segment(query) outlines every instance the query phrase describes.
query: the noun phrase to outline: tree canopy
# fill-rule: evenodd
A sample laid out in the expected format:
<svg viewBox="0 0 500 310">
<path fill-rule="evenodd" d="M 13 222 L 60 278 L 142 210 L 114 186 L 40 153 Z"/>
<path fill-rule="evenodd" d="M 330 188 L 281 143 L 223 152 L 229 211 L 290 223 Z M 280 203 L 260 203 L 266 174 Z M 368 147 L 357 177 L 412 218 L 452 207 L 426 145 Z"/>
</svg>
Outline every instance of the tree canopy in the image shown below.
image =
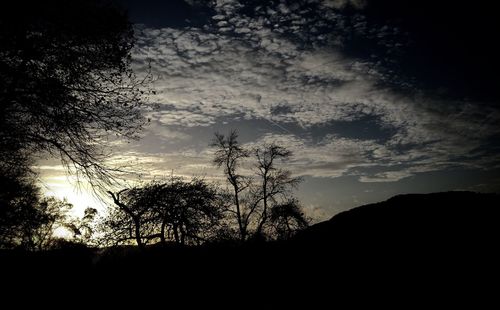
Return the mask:
<svg viewBox="0 0 500 310">
<path fill-rule="evenodd" d="M 1 169 L 8 170 L 14 166 L 22 165 L 31 158 L 38 156 L 58 156 L 72 173 L 86 178 L 96 185 L 106 185 L 111 178 L 111 170 L 102 163 L 109 153 L 99 146 L 112 136 L 133 137 L 145 123 L 140 111 L 145 90 L 141 87 L 145 81 L 137 78 L 130 68 L 130 52 L 134 42 L 133 29 L 125 13 L 107 2 L 78 0 L 74 1 L 51 0 L 34 2 L 17 1 L 0 11 L 0 135 Z"/>
<path fill-rule="evenodd" d="M 131 68 L 131 53 L 135 40 L 132 26 L 125 12 L 108 1 L 92 0 L 54 0 L 31 2 L 20 0 L 0 11 L 0 184 L 0 248 L 21 246 L 28 249 L 41 249 L 49 247 L 56 227 L 63 227 L 79 242 L 87 242 L 97 227 L 106 245 L 136 242 L 141 247 L 149 243 L 171 241 L 178 244 L 197 244 L 217 239 L 237 236 L 242 241 L 260 235 L 270 238 L 292 234 L 288 231 L 281 233 L 283 225 L 290 229 L 289 218 L 298 220 L 297 228 L 303 227 L 306 222 L 299 219 L 301 212 L 298 203 L 287 209 L 284 202 L 300 180 L 291 176 L 290 171 L 277 167 L 278 162 L 289 158 L 292 154 L 287 149 L 274 144 L 248 149 L 239 144 L 235 130 L 227 136 L 217 133 L 212 145 L 216 148 L 213 163 L 222 168 L 231 190 L 227 191 L 202 179 L 194 179 L 188 182 L 180 179 L 159 182 L 155 181 L 116 192 L 108 191 L 113 188 L 115 173 L 120 170 L 105 163 L 111 154 L 108 142 L 122 138 L 136 138 L 147 121 L 143 116 L 151 74 L 138 78 Z M 115 205 L 96 228 L 93 223 L 98 212 L 89 207 L 80 220 L 66 216 L 72 206 L 67 201 L 44 197 L 37 183 L 35 167 L 39 158 L 59 158 L 70 174 L 88 181 L 96 190 L 107 191 Z M 244 175 L 240 170 L 243 164 L 252 159 L 254 175 Z M 281 229 L 276 236 L 273 227 Z"/>
<path fill-rule="evenodd" d="M 44 198 L 38 186 L 35 167 L 39 158 L 59 158 L 70 174 L 87 181 L 96 189 L 102 189 L 113 183 L 117 169 L 106 164 L 111 149 L 103 147 L 108 140 L 124 138 L 135 138 L 146 122 L 142 114 L 150 76 L 138 78 L 131 69 L 131 51 L 135 40 L 132 26 L 126 13 L 109 1 L 91 0 L 64 1 L 60 0 L 36 1 L 21 1 L 11 3 L 0 11 L 0 184 L 0 213 L 1 247 L 24 246 L 28 248 L 43 247 L 39 237 L 33 237 L 36 232 L 55 220 L 51 211 L 57 203 Z M 84 230 L 79 236 L 89 235 L 89 228 L 82 222 L 70 229 L 78 235 L 77 230 Z"/>
<path fill-rule="evenodd" d="M 198 244 L 212 239 L 216 235 L 219 224 L 223 216 L 224 206 L 220 201 L 220 197 L 216 187 L 201 179 L 194 179 L 188 182 L 178 178 L 165 181 L 153 181 L 140 186 L 125 189 L 115 193 L 109 192 L 114 202 L 116 208 L 112 209 L 109 216 L 105 217 L 100 225 L 103 232 L 103 243 L 108 245 L 134 243 L 141 247 L 149 243 L 160 242 L 164 244 L 168 241 L 182 245 L 189 244 Z"/>
</svg>

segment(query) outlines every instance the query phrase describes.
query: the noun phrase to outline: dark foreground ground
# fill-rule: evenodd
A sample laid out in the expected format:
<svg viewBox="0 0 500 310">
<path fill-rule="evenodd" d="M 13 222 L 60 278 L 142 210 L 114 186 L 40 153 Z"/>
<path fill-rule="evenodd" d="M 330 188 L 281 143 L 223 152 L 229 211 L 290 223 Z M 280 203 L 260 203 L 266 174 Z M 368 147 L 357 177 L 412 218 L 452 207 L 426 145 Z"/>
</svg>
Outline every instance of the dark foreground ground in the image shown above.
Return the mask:
<svg viewBox="0 0 500 310">
<path fill-rule="evenodd" d="M 406 291 L 416 297 L 432 292 L 439 294 L 450 292 L 457 298 L 479 288 L 483 293 L 496 292 L 499 272 L 500 200 L 498 195 L 463 192 L 450 192 L 422 195 L 401 195 L 380 203 L 362 206 L 337 215 L 330 220 L 314 225 L 289 242 L 255 243 L 242 245 L 222 244 L 194 248 L 168 247 L 151 247 L 142 251 L 134 247 L 123 247 L 101 250 L 78 247 L 39 253 L 4 251 L 0 254 L 2 283 L 15 283 L 24 287 L 34 287 L 48 283 L 60 283 L 62 288 L 70 289 L 90 282 L 93 289 L 98 291 L 117 290 L 129 296 L 148 295 L 151 289 L 160 289 L 164 292 L 175 290 L 187 292 L 214 291 L 224 295 L 233 292 L 238 296 L 259 296 L 282 293 L 293 296 L 304 289 L 313 290 L 321 295 L 335 292 L 335 287 L 353 291 L 363 288 L 370 290 L 387 290 L 388 295 Z"/>
</svg>

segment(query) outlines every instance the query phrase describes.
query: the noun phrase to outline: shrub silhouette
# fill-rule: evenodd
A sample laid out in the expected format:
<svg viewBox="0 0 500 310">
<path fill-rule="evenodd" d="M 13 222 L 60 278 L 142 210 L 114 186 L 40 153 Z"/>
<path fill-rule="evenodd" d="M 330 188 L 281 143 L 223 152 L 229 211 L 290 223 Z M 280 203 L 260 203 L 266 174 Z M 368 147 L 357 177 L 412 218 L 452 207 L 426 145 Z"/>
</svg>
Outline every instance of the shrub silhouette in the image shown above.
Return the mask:
<svg viewBox="0 0 500 310">
<path fill-rule="evenodd" d="M 107 243 L 116 244 L 126 243 L 131 240 L 135 240 L 136 244 L 141 247 L 149 243 L 172 241 L 181 245 L 202 243 L 212 239 L 216 235 L 218 226 L 223 214 L 223 207 L 216 187 L 201 179 L 193 179 L 189 183 L 177 178 L 173 178 L 169 181 L 161 182 L 153 181 L 145 185 L 123 190 L 117 193 L 109 192 L 117 208 L 105 221 L 107 228 Z"/>
</svg>

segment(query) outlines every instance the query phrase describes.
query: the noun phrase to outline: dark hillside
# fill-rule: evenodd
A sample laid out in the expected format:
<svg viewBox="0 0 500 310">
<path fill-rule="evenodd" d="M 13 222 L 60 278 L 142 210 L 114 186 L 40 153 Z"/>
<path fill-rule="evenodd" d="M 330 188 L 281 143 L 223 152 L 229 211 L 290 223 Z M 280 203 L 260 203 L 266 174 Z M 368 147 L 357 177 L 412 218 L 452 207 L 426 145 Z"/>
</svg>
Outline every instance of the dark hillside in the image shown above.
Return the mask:
<svg viewBox="0 0 500 310">
<path fill-rule="evenodd" d="M 283 289 L 306 287 L 326 289 L 331 286 L 340 286 L 348 289 L 361 286 L 368 288 L 386 283 L 404 289 L 404 285 L 425 282 L 427 286 L 437 288 L 449 284 L 467 287 L 479 279 L 494 280 L 498 262 L 499 210 L 500 205 L 498 195 L 466 192 L 446 192 L 448 193 L 400 195 L 383 202 L 363 206 L 338 214 L 330 220 L 312 226 L 296 236 L 293 240 L 285 242 L 257 242 L 240 245 L 236 243 L 203 245 L 199 247 L 153 246 L 141 250 L 134 246 L 111 248 L 104 250 L 94 250 L 78 248 L 37 253 L 6 251 L 1 253 L 3 274 L 13 272 L 16 279 L 22 281 L 24 277 L 44 279 L 64 279 L 69 276 L 90 280 L 96 285 L 111 285 L 116 282 L 137 280 L 164 279 L 164 286 L 177 289 L 183 287 L 214 288 L 223 283 L 226 290 L 237 290 L 252 286 L 255 281 L 261 281 Z M 240 286 L 231 286 L 238 281 Z"/>
<path fill-rule="evenodd" d="M 383 202 L 362 206 L 339 214 L 327 221 L 316 224 L 296 236 L 291 246 L 304 256 L 304 261 L 310 262 L 314 269 L 321 270 L 326 267 L 339 268 L 334 272 L 351 273 L 375 273 L 386 276 L 411 277 L 434 277 L 439 274 L 449 282 L 450 277 L 485 276 L 492 276 L 498 263 L 497 247 L 500 234 L 500 197 L 495 194 L 483 194 L 468 192 L 444 192 L 444 193 L 400 195 Z"/>
</svg>

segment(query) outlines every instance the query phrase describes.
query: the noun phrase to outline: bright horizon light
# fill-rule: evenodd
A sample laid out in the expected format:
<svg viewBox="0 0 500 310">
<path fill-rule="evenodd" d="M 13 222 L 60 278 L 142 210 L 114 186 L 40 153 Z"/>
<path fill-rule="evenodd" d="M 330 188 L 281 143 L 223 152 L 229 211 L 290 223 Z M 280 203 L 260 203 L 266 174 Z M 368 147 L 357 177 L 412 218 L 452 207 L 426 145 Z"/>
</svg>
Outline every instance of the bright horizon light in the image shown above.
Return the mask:
<svg viewBox="0 0 500 310">
<path fill-rule="evenodd" d="M 85 209 L 89 207 L 97 209 L 99 213 L 101 213 L 106 210 L 106 203 L 101 200 L 85 186 L 77 187 L 70 179 L 70 177 L 62 176 L 48 176 L 46 177 L 42 177 L 42 188 L 45 196 L 52 196 L 62 200 L 65 199 L 75 207 L 70 211 L 71 215 L 79 217 L 83 216 Z"/>
</svg>

